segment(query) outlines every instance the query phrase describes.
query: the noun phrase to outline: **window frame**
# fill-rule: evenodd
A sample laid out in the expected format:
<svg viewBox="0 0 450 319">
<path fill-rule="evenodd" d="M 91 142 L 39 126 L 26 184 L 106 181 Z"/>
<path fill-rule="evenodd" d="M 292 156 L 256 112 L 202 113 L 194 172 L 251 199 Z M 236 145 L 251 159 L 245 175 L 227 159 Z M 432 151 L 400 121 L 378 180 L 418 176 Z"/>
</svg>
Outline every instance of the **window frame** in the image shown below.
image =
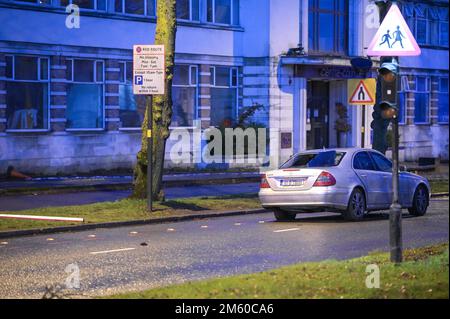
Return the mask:
<svg viewBox="0 0 450 319">
<path fill-rule="evenodd" d="M 449 94 L 449 85 L 450 87 L 449 77 L 442 76 L 438 78 L 438 110 L 437 123 L 441 125 L 448 125 L 449 123 L 449 121 L 442 121 L 440 120 L 439 109 L 439 94 L 443 94 L 441 93 L 447 94 L 447 100 L 448 102 Z M 443 79 L 446 79 L 447 81 L 447 92 L 442 92 L 441 88 L 441 84 Z M 449 110 L 447 110 L 447 118 L 448 116 Z"/>
<path fill-rule="evenodd" d="M 93 12 L 97 11 L 102 12 L 108 12 L 108 0 L 105 0 L 105 9 L 98 9 L 98 1 L 100 0 L 93 0 L 94 2 L 94 8 L 92 9 L 79 7 L 80 11 L 86 11 Z M 74 0 L 66 0 L 68 1 L 68 5 L 74 4 L 73 1 Z M 59 3 L 59 5 L 55 5 L 55 6 L 60 7 L 66 7 L 66 6 Z M 53 3 L 53 0 L 51 0 L 52 4 L 48 5 L 49 6 L 54 6 Z M 36 0 L 37 3 L 38 0 Z"/>
<path fill-rule="evenodd" d="M 194 121 L 198 120 L 200 118 L 198 112 L 199 114 L 199 91 L 200 93 L 199 86 L 199 69 L 198 65 L 192 64 L 178 63 L 180 64 L 176 64 L 176 66 L 188 66 L 188 78 L 189 84 L 187 85 L 182 85 L 178 84 L 176 85 L 172 83 L 172 87 L 196 88 L 195 89 L 195 103 L 193 113 L 193 125 L 191 126 L 170 126 L 169 129 L 192 129 L 196 128 L 194 124 Z M 196 83 L 192 83 L 192 70 L 195 69 L 195 79 Z"/>
<path fill-rule="evenodd" d="M 401 78 L 400 89 L 397 93 L 398 95 L 398 101 L 400 105 L 400 97 L 399 99 L 400 94 L 404 94 L 405 96 L 403 105 L 403 108 L 399 107 L 399 110 L 403 109 L 402 110 L 402 121 L 397 122 L 400 125 L 406 125 L 407 123 L 407 117 L 408 93 L 412 91 L 409 88 L 409 80 L 407 76 L 405 75 L 401 75 L 400 80 Z"/>
<path fill-rule="evenodd" d="M 211 65 L 210 68 L 211 77 L 210 86 L 212 88 L 233 89 L 237 90 L 236 91 L 236 102 L 235 100 L 236 110 L 235 112 L 236 120 L 239 116 L 239 68 L 235 66 L 217 65 Z M 229 68 L 229 82 L 228 80 L 229 86 L 220 86 L 216 85 L 216 67 Z M 235 69 L 236 73 L 236 84 L 234 87 L 232 84 L 232 73 Z"/>
<path fill-rule="evenodd" d="M 47 113 L 47 128 L 39 129 L 16 129 L 6 128 L 5 132 L 10 133 L 45 132 L 50 132 L 51 128 L 50 100 L 51 96 L 50 87 L 51 80 L 50 71 L 51 70 L 50 59 L 48 56 L 35 55 L 25 54 L 6 54 L 5 57 L 12 57 L 12 72 L 10 78 L 5 76 L 5 82 L 13 82 L 26 83 L 30 82 L 35 83 L 47 83 L 47 102 L 45 106 L 43 102 L 44 109 Z M 37 80 L 19 80 L 15 79 L 15 63 L 16 65 L 15 56 L 28 57 L 32 57 L 37 58 Z M 41 60 L 46 58 L 47 62 L 47 79 L 42 81 L 41 77 Z"/>
<path fill-rule="evenodd" d="M 126 13 L 125 10 L 125 1 L 127 0 L 121 0 L 122 4 L 122 10 L 121 12 L 117 11 L 116 12 L 115 3 L 113 8 L 112 13 L 126 16 L 135 17 L 145 17 L 156 18 L 157 4 L 157 0 L 151 0 L 154 4 L 155 11 L 154 15 L 152 15 L 148 14 L 148 1 L 150 0 L 144 0 L 144 14 L 140 14 Z"/>
<path fill-rule="evenodd" d="M 416 125 L 430 125 L 431 123 L 431 77 L 428 75 L 416 75 L 415 78 L 415 87 L 412 91 L 414 94 L 414 113 L 413 124 Z M 415 112 L 416 104 L 415 106 L 416 100 L 416 94 L 418 93 L 422 93 L 427 94 L 427 108 L 426 121 L 424 122 L 417 122 L 416 119 Z M 417 86 L 418 88 L 418 78 L 425 78 L 425 81 L 426 87 L 425 91 L 418 91 Z"/>
<path fill-rule="evenodd" d="M 201 19 L 201 4 L 202 0 L 197 0 L 199 1 L 198 10 L 198 20 L 194 20 L 193 17 L 193 5 L 192 1 L 194 0 L 186 0 L 189 1 L 189 19 L 176 18 L 177 21 L 199 23 Z"/>
<path fill-rule="evenodd" d="M 229 24 L 225 23 L 216 22 L 215 12 L 216 5 L 215 7 L 216 0 L 210 0 L 211 2 L 212 10 L 211 21 L 208 20 L 208 13 L 207 15 L 208 9 L 208 2 L 209 1 L 205 0 L 206 14 L 206 23 L 221 26 L 239 26 L 240 21 L 239 17 L 237 20 L 234 14 L 234 0 L 229 0 L 230 2 L 230 22 Z M 239 0 L 237 5 L 240 5 L 239 1 L 241 0 Z M 235 23 L 235 20 L 239 21 L 237 22 L 239 23 Z M 240 10 L 238 12 L 240 15 Z"/>
<path fill-rule="evenodd" d="M 105 103 L 106 97 L 105 73 L 106 73 L 104 60 L 94 59 L 90 58 L 76 57 L 71 58 L 67 58 L 66 61 L 71 61 L 71 65 L 72 69 L 71 72 L 72 78 L 66 80 L 68 85 L 73 84 L 102 84 L 102 100 L 101 104 L 102 110 L 102 128 L 69 128 L 65 127 L 65 131 L 69 132 L 88 131 L 104 131 L 106 128 L 106 116 Z M 74 81 L 74 60 L 84 60 L 93 61 L 93 81 L 91 82 Z M 103 80 L 101 81 L 97 81 L 97 62 L 101 62 L 103 66 L 102 68 L 103 70 L 102 74 Z M 67 121 L 67 114 L 66 119 Z"/>
<path fill-rule="evenodd" d="M 354 154 L 352 158 L 352 169 L 355 170 L 368 171 L 372 172 L 376 172 L 377 171 L 377 167 L 376 164 L 373 159 L 369 153 L 369 151 L 363 150 L 355 153 Z M 358 155 L 365 153 L 366 153 L 372 164 L 373 170 L 369 169 L 365 169 L 355 168 L 355 160 Z"/>
</svg>

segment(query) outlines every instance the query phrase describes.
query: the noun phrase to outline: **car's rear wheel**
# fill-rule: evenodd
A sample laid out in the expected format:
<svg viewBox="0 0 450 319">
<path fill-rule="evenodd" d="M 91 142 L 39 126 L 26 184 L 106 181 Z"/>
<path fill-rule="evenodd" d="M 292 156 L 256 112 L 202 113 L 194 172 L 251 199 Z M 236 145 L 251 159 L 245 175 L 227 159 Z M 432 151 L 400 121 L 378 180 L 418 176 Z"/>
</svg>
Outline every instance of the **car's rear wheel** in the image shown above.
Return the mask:
<svg viewBox="0 0 450 319">
<path fill-rule="evenodd" d="M 273 209 L 273 212 L 276 220 L 279 221 L 290 221 L 295 220 L 296 214 L 291 212 L 287 212 L 280 209 Z"/>
<path fill-rule="evenodd" d="M 424 185 L 419 185 L 416 189 L 414 194 L 412 206 L 412 207 L 407 209 L 411 215 L 417 216 L 421 216 L 425 215 L 426 212 L 429 205 L 429 200 L 428 191 Z"/>
<path fill-rule="evenodd" d="M 353 221 L 357 221 L 363 219 L 366 211 L 366 201 L 364 193 L 361 189 L 357 188 L 355 189 L 354 189 L 350 196 L 349 201 L 347 208 L 347 210 L 343 212 L 343 216 L 345 220 Z"/>
</svg>

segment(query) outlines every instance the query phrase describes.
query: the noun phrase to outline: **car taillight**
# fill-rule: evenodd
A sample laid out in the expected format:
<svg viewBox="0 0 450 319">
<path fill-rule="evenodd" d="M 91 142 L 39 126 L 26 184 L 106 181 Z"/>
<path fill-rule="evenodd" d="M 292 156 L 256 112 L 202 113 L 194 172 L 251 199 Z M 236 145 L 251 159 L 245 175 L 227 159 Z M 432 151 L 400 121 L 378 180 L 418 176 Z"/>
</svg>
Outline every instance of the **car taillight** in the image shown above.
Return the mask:
<svg viewBox="0 0 450 319">
<path fill-rule="evenodd" d="M 336 181 L 333 175 L 327 172 L 323 171 L 319 176 L 315 182 L 313 186 L 331 186 L 336 184 Z"/>
<path fill-rule="evenodd" d="M 261 176 L 260 188 L 270 188 L 270 186 L 266 178 L 266 175 L 264 174 L 262 175 Z"/>
</svg>

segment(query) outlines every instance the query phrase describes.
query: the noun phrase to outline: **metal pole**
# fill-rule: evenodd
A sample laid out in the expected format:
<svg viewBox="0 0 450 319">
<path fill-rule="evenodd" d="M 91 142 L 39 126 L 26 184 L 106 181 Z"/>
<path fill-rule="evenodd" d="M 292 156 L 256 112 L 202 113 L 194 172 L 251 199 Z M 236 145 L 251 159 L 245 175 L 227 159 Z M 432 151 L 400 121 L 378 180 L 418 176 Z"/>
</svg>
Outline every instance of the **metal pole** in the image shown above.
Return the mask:
<svg viewBox="0 0 450 319">
<path fill-rule="evenodd" d="M 361 141 L 361 148 L 364 148 L 365 146 L 365 140 L 366 124 L 365 126 L 366 118 L 366 105 L 362 105 L 362 124 Z"/>
<path fill-rule="evenodd" d="M 399 203 L 399 133 L 398 118 L 396 115 L 392 120 L 393 137 L 392 154 L 393 167 L 392 170 L 392 182 L 393 194 L 392 203 L 390 207 L 390 216 L 389 220 L 390 236 L 390 256 L 391 262 L 399 263 L 402 262 L 402 213 L 401 206 Z M 397 87 L 399 83 L 398 79 L 399 75 L 399 67 L 397 67 L 396 83 Z"/>
<path fill-rule="evenodd" d="M 152 212 L 152 155 L 153 141 L 152 134 L 153 136 L 152 127 L 152 104 L 153 98 L 151 94 L 149 97 L 149 102 L 147 105 L 147 114 L 148 118 L 147 133 L 147 159 L 148 163 L 147 168 L 147 207 L 149 212 Z"/>
</svg>

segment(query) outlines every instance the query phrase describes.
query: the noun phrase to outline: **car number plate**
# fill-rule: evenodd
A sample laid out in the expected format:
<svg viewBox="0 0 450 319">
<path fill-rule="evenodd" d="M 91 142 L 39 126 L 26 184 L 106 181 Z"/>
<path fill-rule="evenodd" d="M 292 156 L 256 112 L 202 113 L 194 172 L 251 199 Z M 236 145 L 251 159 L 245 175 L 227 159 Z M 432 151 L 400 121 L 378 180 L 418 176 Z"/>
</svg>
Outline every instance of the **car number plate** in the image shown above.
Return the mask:
<svg viewBox="0 0 450 319">
<path fill-rule="evenodd" d="M 287 180 L 280 180 L 280 186 L 294 187 L 303 186 L 305 182 L 306 179 L 289 179 Z"/>
</svg>

